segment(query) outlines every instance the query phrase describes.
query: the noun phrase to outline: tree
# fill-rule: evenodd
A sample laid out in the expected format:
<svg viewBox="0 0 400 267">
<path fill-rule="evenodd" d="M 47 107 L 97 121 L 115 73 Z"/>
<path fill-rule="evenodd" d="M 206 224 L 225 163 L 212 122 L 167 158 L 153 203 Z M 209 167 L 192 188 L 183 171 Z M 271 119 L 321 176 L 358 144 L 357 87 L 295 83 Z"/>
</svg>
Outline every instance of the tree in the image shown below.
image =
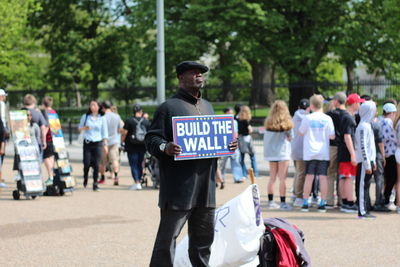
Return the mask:
<svg viewBox="0 0 400 267">
<path fill-rule="evenodd" d="M 98 88 L 99 84 L 117 76 L 121 71 L 125 59 L 124 48 L 124 30 L 120 30 L 118 26 L 113 24 L 113 14 L 111 6 L 111 0 L 68 0 L 62 1 L 38 0 L 42 7 L 42 9 L 34 14 L 31 19 L 32 25 L 39 29 L 38 38 L 42 40 L 44 46 L 51 56 L 51 61 L 49 73 L 49 78 L 52 85 L 57 88 L 62 89 L 76 89 L 80 87 L 89 87 L 91 90 L 91 98 L 98 98 Z"/>
<path fill-rule="evenodd" d="M 259 44 L 267 49 L 272 60 L 278 64 L 287 72 L 289 81 L 289 90 L 290 94 L 289 107 L 293 114 L 301 98 L 308 97 L 314 93 L 315 87 L 313 83 L 316 79 L 316 70 L 322 59 L 328 52 L 329 46 L 334 38 L 337 34 L 340 27 L 341 19 L 346 13 L 348 1 L 344 0 L 334 0 L 320 1 L 314 0 L 302 1 L 294 0 L 286 1 L 273 0 L 269 1 L 252 1 L 248 4 L 248 8 L 253 10 L 253 14 L 249 17 L 249 26 L 261 34 L 255 35 Z"/>
<path fill-rule="evenodd" d="M 21 88 L 33 86 L 42 86 L 41 77 L 42 71 L 41 66 L 43 65 L 37 57 L 35 58 L 39 51 L 37 45 L 30 40 L 30 33 L 27 24 L 29 14 L 38 9 L 38 5 L 34 5 L 33 0 L 18 0 L 14 1 L 0 0 L 0 18 L 1 16 L 0 26 L 0 87 L 17 88 Z"/>
</svg>

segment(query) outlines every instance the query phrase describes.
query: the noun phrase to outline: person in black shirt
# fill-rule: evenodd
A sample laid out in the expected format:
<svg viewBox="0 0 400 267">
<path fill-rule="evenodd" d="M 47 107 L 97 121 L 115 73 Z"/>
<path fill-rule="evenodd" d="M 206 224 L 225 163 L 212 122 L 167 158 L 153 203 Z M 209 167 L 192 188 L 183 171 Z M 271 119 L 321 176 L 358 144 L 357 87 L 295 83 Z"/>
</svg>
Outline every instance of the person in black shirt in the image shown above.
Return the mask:
<svg viewBox="0 0 400 267">
<path fill-rule="evenodd" d="M 136 104 L 133 107 L 134 117 L 129 118 L 125 121 L 123 129 L 124 129 L 121 137 L 121 141 L 125 144 L 125 151 L 127 152 L 129 164 L 131 169 L 131 173 L 134 180 L 134 184 L 128 189 L 132 190 L 141 190 L 141 180 L 143 172 L 143 162 L 146 149 L 144 141 L 139 141 L 135 138 L 137 126 L 140 122 L 147 131 L 150 126 L 150 122 L 146 119 L 142 117 L 143 111 L 140 105 Z"/>
<path fill-rule="evenodd" d="M 145 141 L 147 150 L 159 159 L 160 175 L 160 182 L 159 205 L 161 212 L 160 223 L 151 259 L 150 266 L 173 266 L 176 240 L 184 225 L 188 220 L 189 258 L 193 266 L 208 266 L 210 255 L 210 248 L 214 237 L 215 199 L 215 175 L 217 167 L 217 158 L 211 158 L 175 161 L 174 156 L 181 153 L 181 147 L 173 142 L 172 117 L 179 116 L 214 115 L 213 106 L 207 101 L 203 99 L 200 91 L 204 83 L 203 73 L 208 72 L 208 67 L 192 61 L 184 61 L 176 66 L 176 71 L 179 81 L 179 90 L 177 94 L 159 106 L 155 114 L 149 131 L 146 135 Z M 229 150 L 234 150 L 238 147 L 237 140 L 229 144 Z"/>
<path fill-rule="evenodd" d="M 341 92 L 337 92 L 333 98 L 333 105 L 336 108 L 325 113 L 331 117 L 334 124 L 335 130 L 335 139 L 330 141 L 330 164 L 328 170 L 328 183 L 327 202 L 326 207 L 334 207 L 334 195 L 335 183 L 337 183 L 338 173 L 338 147 L 340 140 L 340 131 L 339 133 L 341 119 L 346 112 L 345 104 L 347 99 L 346 93 Z M 336 191 L 339 192 L 339 190 Z"/>
</svg>

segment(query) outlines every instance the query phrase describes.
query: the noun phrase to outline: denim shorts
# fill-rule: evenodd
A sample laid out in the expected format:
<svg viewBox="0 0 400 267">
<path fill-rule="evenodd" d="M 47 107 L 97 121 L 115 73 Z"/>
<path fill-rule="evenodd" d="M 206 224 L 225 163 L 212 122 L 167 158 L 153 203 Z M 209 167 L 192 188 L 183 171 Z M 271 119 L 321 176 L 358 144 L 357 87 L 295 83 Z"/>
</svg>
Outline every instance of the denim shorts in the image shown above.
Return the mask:
<svg viewBox="0 0 400 267">
<path fill-rule="evenodd" d="M 312 160 L 308 161 L 305 161 L 306 167 L 306 174 L 315 175 L 327 176 L 327 173 L 329 165 L 329 161 L 321 160 Z"/>
</svg>

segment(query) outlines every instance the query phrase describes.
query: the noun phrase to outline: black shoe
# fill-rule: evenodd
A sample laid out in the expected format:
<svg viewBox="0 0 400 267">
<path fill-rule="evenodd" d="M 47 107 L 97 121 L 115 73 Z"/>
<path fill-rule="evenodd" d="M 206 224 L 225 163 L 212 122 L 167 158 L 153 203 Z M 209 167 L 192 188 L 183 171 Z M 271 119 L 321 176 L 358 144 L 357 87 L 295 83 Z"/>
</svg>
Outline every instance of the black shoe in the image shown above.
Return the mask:
<svg viewBox="0 0 400 267">
<path fill-rule="evenodd" d="M 304 205 L 301 207 L 301 211 L 304 212 L 308 212 L 309 210 L 309 206 L 308 205 Z"/>
<path fill-rule="evenodd" d="M 391 210 L 387 207 L 383 205 L 375 205 L 373 209 L 374 211 L 379 212 L 391 212 Z"/>
<path fill-rule="evenodd" d="M 99 192 L 99 188 L 97 184 L 93 184 L 93 191 L 97 192 L 98 190 Z"/>
<path fill-rule="evenodd" d="M 87 187 L 88 179 L 89 178 L 84 178 L 83 185 L 85 189 Z"/>
<path fill-rule="evenodd" d="M 318 212 L 325 213 L 326 211 L 326 206 L 324 205 L 320 205 L 317 210 Z"/>
<path fill-rule="evenodd" d="M 367 213 L 363 215 L 359 215 L 358 218 L 361 219 L 376 219 L 376 216 L 375 216 L 371 214 Z"/>
</svg>

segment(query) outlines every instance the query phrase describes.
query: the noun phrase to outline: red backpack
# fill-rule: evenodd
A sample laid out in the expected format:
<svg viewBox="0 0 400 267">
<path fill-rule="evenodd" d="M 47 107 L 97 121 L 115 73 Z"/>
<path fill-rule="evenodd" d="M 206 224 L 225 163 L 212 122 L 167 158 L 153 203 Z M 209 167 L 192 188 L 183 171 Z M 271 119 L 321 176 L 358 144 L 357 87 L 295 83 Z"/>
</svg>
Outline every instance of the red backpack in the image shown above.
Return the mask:
<svg viewBox="0 0 400 267">
<path fill-rule="evenodd" d="M 304 246 L 304 236 L 302 231 L 295 226 L 283 219 L 277 218 L 264 219 L 264 224 L 266 228 L 265 232 L 261 238 L 261 244 L 259 254 L 260 263 L 259 267 L 300 267 L 311 267 L 311 260 Z"/>
</svg>

